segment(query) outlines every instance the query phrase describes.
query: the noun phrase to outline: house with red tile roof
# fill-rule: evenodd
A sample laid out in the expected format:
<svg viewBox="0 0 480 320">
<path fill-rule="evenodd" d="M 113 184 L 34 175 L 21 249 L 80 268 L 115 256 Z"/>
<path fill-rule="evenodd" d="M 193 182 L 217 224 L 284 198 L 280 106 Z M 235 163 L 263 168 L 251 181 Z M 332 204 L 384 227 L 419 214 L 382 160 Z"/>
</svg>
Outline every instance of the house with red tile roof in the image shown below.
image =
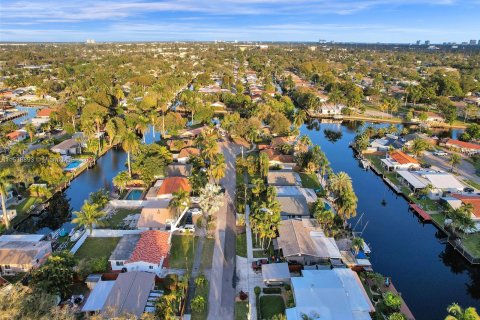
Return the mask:
<svg viewBox="0 0 480 320">
<path fill-rule="evenodd" d="M 200 154 L 200 150 L 196 148 L 191 147 L 187 147 L 187 148 L 182 149 L 178 155 L 177 160 L 179 163 L 186 164 L 189 160 L 191 156 L 199 156 Z"/>
<path fill-rule="evenodd" d="M 40 109 L 37 114 L 37 117 L 42 118 L 49 118 L 54 110 L 49 108 L 42 108 L 44 109 Z"/>
<path fill-rule="evenodd" d="M 272 148 L 267 148 L 265 149 L 260 151 L 260 153 L 263 153 L 267 155 L 269 159 L 269 164 L 270 166 L 279 165 L 283 167 L 287 166 L 290 167 L 296 166 L 295 165 L 294 155 L 285 155 L 279 152 L 279 151 Z"/>
<path fill-rule="evenodd" d="M 395 150 L 388 153 L 386 159 L 381 159 L 382 165 L 389 171 L 393 170 L 394 171 L 400 170 L 419 169 L 420 165 L 419 161 L 411 156 L 399 150 Z"/>
<path fill-rule="evenodd" d="M 14 131 L 9 133 L 5 135 L 10 141 L 15 142 L 19 142 L 25 140 L 27 137 L 27 132 L 24 130 L 16 130 Z"/>
<path fill-rule="evenodd" d="M 138 235 L 127 234 L 123 236 L 109 260 L 111 263 L 115 261 L 115 270 L 134 271 L 141 271 L 159 274 L 163 268 L 164 262 L 168 255 L 170 250 L 171 233 L 157 230 L 147 230 Z"/>
<path fill-rule="evenodd" d="M 162 183 L 160 187 L 157 192 L 157 198 L 171 198 L 175 192 L 182 191 L 191 192 L 191 187 L 188 179 L 184 177 L 167 177 Z"/>
<path fill-rule="evenodd" d="M 470 155 L 480 153 L 480 145 L 475 143 L 466 142 L 458 140 L 452 139 L 447 139 L 444 144 L 445 146 L 449 148 L 458 150 L 462 152 Z"/>
<path fill-rule="evenodd" d="M 462 203 L 463 204 L 471 204 L 473 207 L 472 213 L 472 217 L 471 218 L 475 220 L 480 220 L 480 196 L 476 195 L 469 195 L 455 194 L 450 195 L 460 201 L 462 202 L 457 206 L 453 206 L 456 207 L 460 207 Z"/>
</svg>

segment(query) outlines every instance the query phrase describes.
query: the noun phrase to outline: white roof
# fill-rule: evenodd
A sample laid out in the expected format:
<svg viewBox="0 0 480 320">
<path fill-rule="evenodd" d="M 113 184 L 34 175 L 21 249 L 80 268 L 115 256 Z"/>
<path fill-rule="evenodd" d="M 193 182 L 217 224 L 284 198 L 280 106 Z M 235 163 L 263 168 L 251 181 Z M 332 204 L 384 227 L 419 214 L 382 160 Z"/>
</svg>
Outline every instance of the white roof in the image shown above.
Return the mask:
<svg viewBox="0 0 480 320">
<path fill-rule="evenodd" d="M 419 176 L 409 171 L 404 170 L 400 170 L 396 172 L 403 178 L 411 185 L 415 188 L 417 189 L 421 189 L 426 187 L 428 183 L 423 179 Z"/>
<path fill-rule="evenodd" d="M 455 189 L 462 190 L 464 187 L 454 176 L 448 173 L 426 173 L 428 174 L 423 174 L 423 177 L 429 181 L 432 184 L 434 188 L 439 189 Z"/>
<path fill-rule="evenodd" d="M 263 264 L 262 267 L 262 273 L 263 279 L 264 281 L 273 280 L 277 280 L 290 279 L 290 274 L 288 266 L 288 263 L 274 263 L 270 264 Z"/>
<path fill-rule="evenodd" d="M 25 234 L 23 235 L 4 235 L 0 236 L 0 242 L 10 242 L 19 241 L 36 242 L 41 241 L 45 236 L 46 235 L 29 234 Z"/>
<path fill-rule="evenodd" d="M 302 320 L 302 314 L 314 317 L 318 314 L 318 319 L 329 320 L 367 320 L 371 319 L 370 314 L 374 309 L 356 273 L 350 269 L 344 268 L 336 268 L 331 270 L 302 270 L 303 277 L 295 277 L 291 278 L 295 297 L 296 307 L 291 309 L 287 309 L 287 320 Z"/>
<path fill-rule="evenodd" d="M 102 310 L 106 300 L 110 293 L 116 281 L 100 281 L 96 283 L 94 288 L 91 292 L 85 304 L 82 309 L 83 312 L 98 311 Z"/>
</svg>

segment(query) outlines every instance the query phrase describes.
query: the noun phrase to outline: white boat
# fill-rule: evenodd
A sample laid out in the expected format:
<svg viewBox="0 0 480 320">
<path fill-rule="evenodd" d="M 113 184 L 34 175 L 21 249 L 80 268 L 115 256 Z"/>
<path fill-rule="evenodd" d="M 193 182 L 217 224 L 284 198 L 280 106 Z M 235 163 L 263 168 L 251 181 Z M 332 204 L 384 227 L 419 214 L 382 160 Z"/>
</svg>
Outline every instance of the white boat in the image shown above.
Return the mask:
<svg viewBox="0 0 480 320">
<path fill-rule="evenodd" d="M 361 161 L 362 166 L 365 170 L 369 169 L 370 165 L 370 164 L 367 160 L 363 159 L 359 160 Z"/>
</svg>

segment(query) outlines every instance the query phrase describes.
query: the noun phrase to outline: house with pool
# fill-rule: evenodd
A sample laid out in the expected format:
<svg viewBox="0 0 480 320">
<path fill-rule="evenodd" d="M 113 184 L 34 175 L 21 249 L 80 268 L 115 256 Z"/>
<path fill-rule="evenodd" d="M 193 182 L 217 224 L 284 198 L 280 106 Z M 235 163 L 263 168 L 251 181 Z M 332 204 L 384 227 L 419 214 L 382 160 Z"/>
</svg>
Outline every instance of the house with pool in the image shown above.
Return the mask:
<svg viewBox="0 0 480 320">
<path fill-rule="evenodd" d="M 82 144 L 75 139 L 71 138 L 66 140 L 65 140 L 56 145 L 51 148 L 51 151 L 59 154 L 64 156 L 68 156 L 81 154 L 82 150 Z"/>
</svg>

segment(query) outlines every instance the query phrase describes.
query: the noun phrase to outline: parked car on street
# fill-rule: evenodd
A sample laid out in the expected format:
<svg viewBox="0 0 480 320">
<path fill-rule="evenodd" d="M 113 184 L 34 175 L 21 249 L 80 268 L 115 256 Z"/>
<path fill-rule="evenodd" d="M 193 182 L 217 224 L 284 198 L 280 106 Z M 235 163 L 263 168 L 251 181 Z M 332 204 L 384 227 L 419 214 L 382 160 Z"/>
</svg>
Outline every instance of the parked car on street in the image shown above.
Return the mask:
<svg viewBox="0 0 480 320">
<path fill-rule="evenodd" d="M 440 151 L 435 151 L 433 154 L 437 156 L 447 156 L 448 154 L 447 152 L 439 150 Z"/>
</svg>

